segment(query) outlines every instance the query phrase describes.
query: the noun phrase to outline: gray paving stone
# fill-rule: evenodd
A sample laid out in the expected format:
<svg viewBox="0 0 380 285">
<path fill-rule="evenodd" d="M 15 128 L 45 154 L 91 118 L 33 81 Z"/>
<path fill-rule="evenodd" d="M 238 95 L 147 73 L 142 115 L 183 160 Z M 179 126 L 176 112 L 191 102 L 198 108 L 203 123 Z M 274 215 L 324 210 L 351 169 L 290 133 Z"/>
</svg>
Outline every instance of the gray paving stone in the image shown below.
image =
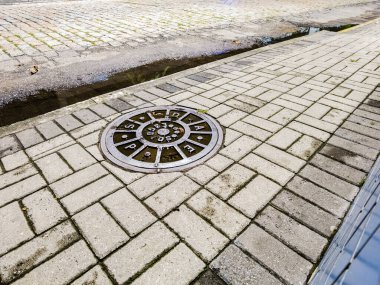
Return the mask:
<svg viewBox="0 0 380 285">
<path fill-rule="evenodd" d="M 326 144 L 320 151 L 320 153 L 326 156 L 330 157 L 334 159 L 342 162 L 348 165 L 367 172 L 371 169 L 373 163 L 374 162 L 370 160 L 347 150 L 332 145 Z"/>
<path fill-rule="evenodd" d="M 229 168 L 214 179 L 206 185 L 206 188 L 215 194 L 223 199 L 227 199 L 237 191 L 255 175 L 256 173 L 238 164 L 235 164 Z"/>
<path fill-rule="evenodd" d="M 312 264 L 276 239 L 257 226 L 252 224 L 248 229 L 235 240 L 235 244 L 248 252 L 257 259 L 259 260 L 284 279 L 291 284 L 305 284 L 309 271 L 312 267 Z"/>
<path fill-rule="evenodd" d="M 375 114 L 375 113 L 365 111 L 358 109 L 353 112 L 353 113 L 358 116 L 359 116 L 376 121 L 380 122 L 380 116 L 379 114 Z"/>
<path fill-rule="evenodd" d="M 117 167 L 107 162 L 102 162 L 102 165 L 113 174 L 122 181 L 125 185 L 129 185 L 130 184 L 136 180 L 144 176 L 144 174 L 143 173 L 127 171 L 119 167 Z M 98 148 L 97 145 L 96 148 Z"/>
<path fill-rule="evenodd" d="M 321 141 L 325 141 L 329 139 L 330 136 L 329 133 L 323 131 L 318 129 L 299 122 L 293 121 L 287 126 L 290 128 L 294 130 L 304 134 L 312 137 L 316 139 Z"/>
<path fill-rule="evenodd" d="M 205 165 L 201 165 L 194 167 L 194 168 L 187 172 L 187 174 L 190 178 L 194 180 L 201 185 L 204 185 L 218 174 L 218 172 L 209 167 Z"/>
<path fill-rule="evenodd" d="M 207 112 L 209 115 L 214 117 L 217 118 L 223 115 L 232 110 L 232 108 L 228 106 L 223 104 L 219 104 L 219 105 L 212 108 Z"/>
<path fill-rule="evenodd" d="M 175 93 L 182 90 L 182 89 L 179 88 L 173 85 L 166 83 L 164 84 L 159 85 L 156 87 L 170 93 Z"/>
<path fill-rule="evenodd" d="M 364 172 L 357 170 L 351 167 L 341 163 L 322 155 L 318 154 L 316 154 L 311 161 L 312 164 L 328 172 L 346 180 L 354 184 L 359 185 L 363 182 L 366 176 Z"/>
<path fill-rule="evenodd" d="M 202 274 L 201 275 L 199 279 L 195 281 L 194 285 L 226 285 L 226 283 L 214 273 L 210 270 L 208 270 Z"/>
<path fill-rule="evenodd" d="M 129 280 L 147 266 L 164 252 L 173 247 L 178 242 L 178 238 L 172 233 L 161 223 L 157 222 L 149 228 L 143 232 L 105 260 L 104 263 L 107 267 L 109 271 L 118 283 L 123 283 Z"/>
<path fill-rule="evenodd" d="M 4 207 L 0 208 L 0 229 L 1 227 L 0 236 L 1 241 L 0 246 L 0 255 L 2 255 L 22 242 L 23 242 L 34 237 L 33 233 L 29 227 L 25 218 L 17 202 L 15 202 Z"/>
<path fill-rule="evenodd" d="M 303 223 L 307 225 L 316 231 L 322 234 L 327 237 L 330 237 L 334 232 L 340 222 L 340 220 L 334 216 L 323 210 L 309 203 L 288 191 L 282 191 L 272 202 L 272 204 L 281 209 L 292 217 Z"/>
<path fill-rule="evenodd" d="M 219 154 L 216 154 L 216 155 L 207 161 L 206 164 L 207 165 L 212 168 L 218 172 L 221 172 L 232 164 L 233 164 L 234 161 Z"/>
<path fill-rule="evenodd" d="M 127 241 L 129 237 L 103 208 L 100 204 L 96 204 L 74 215 L 73 218 L 79 229 L 95 253 L 97 257 L 104 258 L 104 257 Z"/>
<path fill-rule="evenodd" d="M 331 100 L 323 98 L 322 97 L 319 101 L 319 103 L 323 104 L 336 109 L 350 113 L 353 111 L 354 111 L 355 108 L 351 106 L 338 102 Z"/>
<path fill-rule="evenodd" d="M 272 136 L 267 142 L 268 143 L 283 150 L 287 149 L 290 145 L 291 145 L 298 139 L 302 136 L 302 134 L 287 128 L 283 128 L 277 133 Z"/>
<path fill-rule="evenodd" d="M 305 180 L 298 176 L 296 176 L 292 181 L 287 184 L 287 188 L 298 195 L 312 203 L 316 204 L 316 205 L 340 218 L 342 218 L 350 205 L 349 202 L 314 184 L 310 182 Z"/>
<path fill-rule="evenodd" d="M 288 152 L 301 158 L 307 160 L 309 159 L 322 144 L 322 142 L 318 140 L 308 136 L 304 135 L 295 143 L 288 149 Z"/>
<path fill-rule="evenodd" d="M 97 265 L 83 275 L 71 283 L 69 284 L 74 285 L 112 285 L 112 281 L 111 281 L 103 270 L 99 265 Z"/>
<path fill-rule="evenodd" d="M 99 130 L 92 133 L 86 135 L 78 139 L 77 142 L 81 144 L 82 146 L 86 147 L 91 146 L 95 146 L 99 151 L 99 147 L 96 145 L 99 141 L 100 134 L 100 130 Z M 99 155 L 103 158 L 102 154 Z"/>
<path fill-rule="evenodd" d="M 221 154 L 236 161 L 240 160 L 243 157 L 255 148 L 260 142 L 254 139 L 247 136 L 242 136 L 235 141 L 224 148 L 219 152 Z"/>
<path fill-rule="evenodd" d="M 77 128 L 82 126 L 83 124 L 76 119 L 72 116 L 70 115 L 69 115 L 56 119 L 56 121 L 61 127 L 67 131 L 70 131 Z"/>
<path fill-rule="evenodd" d="M 0 258 L 0 274 L 2 282 L 10 282 L 34 267 L 38 265 L 45 260 L 66 247 L 75 242 L 80 238 L 74 228 L 69 222 L 65 222 L 24 244 L 13 251 L 10 252 Z"/>
<path fill-rule="evenodd" d="M 27 155 L 26 155 L 24 151 L 20 150 L 12 154 L 5 156 L 4 157 L 0 159 L 3 164 L 5 171 L 9 171 L 22 166 L 28 163 L 29 163 L 29 159 Z"/>
<path fill-rule="evenodd" d="M 187 203 L 190 207 L 207 220 L 211 222 L 215 227 L 219 229 L 226 234 L 229 238 L 233 238 L 249 223 L 249 219 L 248 219 L 218 198 L 205 190 L 202 190 L 192 197 Z"/>
<path fill-rule="evenodd" d="M 327 239 L 312 231 L 298 222 L 270 206 L 269 206 L 254 220 L 267 231 L 306 257 L 314 263 L 317 261 L 328 241 Z"/>
<path fill-rule="evenodd" d="M 26 208 L 26 212 L 32 223 L 34 229 L 37 234 L 39 234 L 44 231 L 57 224 L 68 217 L 57 201 L 47 189 L 43 189 L 21 200 Z"/>
<path fill-rule="evenodd" d="M 25 178 L 19 182 L 0 190 L 0 206 L 2 206 L 12 201 L 16 200 L 36 191 L 37 190 L 47 185 L 44 179 L 38 174 L 27 178 Z"/>
<path fill-rule="evenodd" d="M 63 135 L 61 135 L 41 143 L 27 149 L 26 152 L 32 159 L 37 159 L 47 155 L 65 147 L 66 147 L 74 143 L 73 139 L 64 133 Z"/>
<path fill-rule="evenodd" d="M 365 121 L 364 119 L 360 118 L 359 120 L 353 119 L 358 122 L 357 124 L 349 121 L 344 122 L 342 126 L 344 128 L 363 135 L 374 138 L 375 139 L 380 140 L 380 130 L 377 130 L 373 128 L 378 124 L 380 124 L 380 122 L 375 123 L 375 121 Z M 369 127 L 363 125 L 363 123 L 367 123 L 368 122 L 369 123 Z M 349 120 L 350 119 L 356 116 L 350 116 Z"/>
<path fill-rule="evenodd" d="M 157 285 L 162 284 L 173 284 L 184 285 L 188 284 L 198 276 L 198 274 L 202 272 L 205 265 L 187 246 L 181 243 L 155 264 L 144 273 L 136 280 L 132 284 L 136 285 L 155 284 Z"/>
<path fill-rule="evenodd" d="M 272 133 L 255 126 L 252 125 L 242 121 L 237 121 L 237 122 L 233 124 L 230 128 L 238 131 L 259 140 L 264 141 L 272 135 Z"/>
<path fill-rule="evenodd" d="M 91 165 L 95 163 L 96 161 L 89 153 L 78 144 L 75 144 L 67 148 L 65 148 L 59 151 L 59 152 L 68 164 L 76 171 L 77 171 Z"/>
<path fill-rule="evenodd" d="M 37 174 L 37 170 L 34 168 L 32 164 L 29 164 L 9 172 L 5 173 L 0 176 L 0 189 L 15 183 L 19 181 L 35 174 Z"/>
<path fill-rule="evenodd" d="M 78 139 L 87 135 L 103 128 L 107 123 L 107 121 L 102 119 L 94 122 L 75 129 L 70 132 L 71 136 L 72 136 L 76 139 Z M 99 137 L 98 138 L 97 136 L 95 144 L 99 142 Z"/>
<path fill-rule="evenodd" d="M 312 117 L 301 114 L 300 116 L 296 118 L 297 121 L 316 128 L 327 132 L 333 133 L 338 127 L 338 126 Z"/>
<path fill-rule="evenodd" d="M 108 117 L 117 113 L 114 109 L 111 108 L 104 104 L 97 104 L 90 107 L 88 108 L 90 109 L 98 115 L 104 118 Z"/>
<path fill-rule="evenodd" d="M 74 112 L 73 115 L 80 120 L 85 124 L 88 124 L 95 121 L 100 119 L 100 117 L 88 109 L 81 109 L 81 110 Z"/>
<path fill-rule="evenodd" d="M 304 112 L 304 114 L 315 118 L 320 119 L 328 112 L 332 109 L 331 108 L 327 106 L 317 103 L 315 103 Z"/>
<path fill-rule="evenodd" d="M 180 102 L 181 101 L 192 97 L 196 95 L 195 94 L 188 91 L 183 91 L 185 92 L 181 92 L 170 97 L 170 100 L 176 103 Z"/>
<path fill-rule="evenodd" d="M 134 96 L 135 96 L 144 100 L 148 101 L 152 101 L 158 98 L 158 97 L 152 94 L 145 91 L 140 91 L 135 93 L 134 92 Z"/>
<path fill-rule="evenodd" d="M 276 164 L 295 172 L 299 171 L 305 163 L 306 162 L 302 160 L 283 151 L 271 146 L 267 144 L 263 144 L 254 150 L 254 153 L 259 155 L 275 163 Z"/>
<path fill-rule="evenodd" d="M 88 248 L 84 241 L 79 241 L 73 245 L 35 269 L 20 279 L 13 283 L 15 284 L 36 285 L 41 284 L 41 279 L 48 284 L 62 284 L 70 282 L 73 279 L 79 274 L 87 270 L 92 265 L 96 263 L 96 259 Z M 49 274 L 45 273 L 49 272 Z"/>
<path fill-rule="evenodd" d="M 264 284 L 271 285 L 283 284 L 260 265 L 255 261 L 244 253 L 237 247 L 234 245 L 229 245 L 210 265 L 210 267 L 217 272 L 218 275 L 228 282 L 228 284 L 239 285 L 251 284 L 254 285 Z"/>
<path fill-rule="evenodd" d="M 36 127 L 40 133 L 44 136 L 45 139 L 50 139 L 55 137 L 64 133 L 65 132 L 52 121 L 48 121 L 48 122 L 38 125 Z"/>
<path fill-rule="evenodd" d="M 259 211 L 281 190 L 281 186 L 264 177 L 259 175 L 250 182 L 241 190 L 234 195 L 228 202 L 243 213 L 252 219 L 256 214 Z"/>
<path fill-rule="evenodd" d="M 378 139 L 374 139 L 368 136 L 364 135 L 343 128 L 339 128 L 335 133 L 335 135 L 342 137 L 360 144 L 363 145 L 370 147 L 377 150 L 380 150 L 379 142 L 380 138 L 380 136 Z"/>
<path fill-rule="evenodd" d="M 52 154 L 47 156 L 36 161 L 37 166 L 41 169 L 42 173 L 48 182 L 51 183 L 60 179 L 73 173 L 73 172 L 65 162 L 55 153 Z"/>
<path fill-rule="evenodd" d="M 285 108 L 279 112 L 273 115 L 269 120 L 278 124 L 285 125 L 287 124 L 293 119 L 299 115 L 299 113 L 295 111 Z"/>
<path fill-rule="evenodd" d="M 351 202 L 356 195 L 358 191 L 358 187 L 340 179 L 311 165 L 307 165 L 299 174 L 301 176 L 325 188 L 343 198 Z"/>
<path fill-rule="evenodd" d="M 141 198 L 145 198 L 152 194 L 161 188 L 169 184 L 176 179 L 182 175 L 178 172 L 174 172 L 172 173 L 152 174 L 146 175 L 140 179 L 139 179 L 131 184 L 130 184 L 128 188 L 138 197 Z"/>
<path fill-rule="evenodd" d="M 105 198 L 101 201 L 102 203 L 123 228 L 127 231 L 130 236 L 134 236 L 143 230 L 157 220 L 145 207 L 144 205 L 125 189 L 122 189 Z"/>
<path fill-rule="evenodd" d="M 190 179 L 184 176 L 181 177 L 154 194 L 144 201 L 148 206 L 152 209 L 161 217 L 165 215 L 170 211 L 177 207 L 197 191 L 201 187 Z"/>
<path fill-rule="evenodd" d="M 271 179 L 272 179 L 278 183 L 283 186 L 295 175 L 288 170 L 277 165 L 254 154 L 250 154 L 240 161 L 241 164 Z"/>
<path fill-rule="evenodd" d="M 240 110 L 244 112 L 251 113 L 258 109 L 257 106 L 253 105 L 246 101 L 243 102 L 235 99 L 231 99 L 227 101 L 226 100 L 225 104 L 234 108 L 235 109 Z"/>
<path fill-rule="evenodd" d="M 333 109 L 325 115 L 322 119 L 324 121 L 329 122 L 333 124 L 338 125 L 342 124 L 344 120 L 348 117 L 349 113 L 341 110 L 335 109 Z"/>
<path fill-rule="evenodd" d="M 178 211 L 173 212 L 164 219 L 167 224 L 171 228 L 194 250 L 206 261 L 211 261 L 229 241 L 229 240 L 206 222 L 200 217 L 184 205 L 182 205 Z"/>
<path fill-rule="evenodd" d="M 358 128 L 362 126 L 364 127 L 368 127 L 369 128 L 364 128 L 361 130 L 365 131 L 368 130 L 371 134 L 372 130 L 376 133 L 378 133 L 378 130 L 380 130 L 380 122 L 379 122 L 361 117 L 357 116 L 352 114 L 352 115 L 348 117 L 346 122 L 351 122 L 355 123 L 359 125 Z M 348 129 L 351 129 L 351 126 L 348 125 L 344 126 Z M 356 131 L 358 132 L 359 131 L 355 130 Z"/>
<path fill-rule="evenodd" d="M 104 158 L 97 145 L 94 145 L 86 147 L 86 149 L 98 162 L 102 162 L 104 159 Z"/>
<path fill-rule="evenodd" d="M 224 139 L 224 146 L 227 146 L 233 142 L 238 138 L 242 136 L 242 133 L 235 131 L 229 128 L 227 130 L 226 128 Z"/>
<path fill-rule="evenodd" d="M 35 145 L 41 142 L 43 142 L 43 139 L 41 135 L 33 128 L 31 129 L 27 129 L 16 134 L 17 137 L 25 149 L 26 148 Z"/>
<path fill-rule="evenodd" d="M 57 197 L 61 198 L 62 197 L 73 192 L 73 191 L 78 189 L 98 179 L 107 174 L 107 172 L 100 164 L 96 164 L 82 170 L 76 172 L 50 185 L 51 188 Z"/>
<path fill-rule="evenodd" d="M 267 119 L 277 113 L 283 109 L 283 108 L 279 106 L 274 104 L 269 103 L 267 104 L 256 111 L 252 114 L 254 115 L 264 119 Z"/>
<path fill-rule="evenodd" d="M 119 112 L 123 112 L 124 111 L 132 108 L 133 106 L 119 99 L 112 99 L 105 102 L 104 103 L 114 109 Z"/>
<path fill-rule="evenodd" d="M 21 147 L 19 143 L 14 136 L 6 136 L 0 138 L 0 158 L 14 153 L 21 149 Z"/>
<path fill-rule="evenodd" d="M 224 115 L 218 118 L 219 123 L 225 127 L 228 127 L 237 121 L 241 119 L 247 115 L 248 114 L 239 110 L 231 110 L 231 111 Z"/>
<path fill-rule="evenodd" d="M 276 132 L 282 128 L 282 126 L 280 125 L 264 119 L 251 115 L 243 119 L 243 121 L 255 126 L 263 129 L 273 133 Z"/>
<path fill-rule="evenodd" d="M 355 153 L 359 155 L 363 156 L 372 160 L 375 160 L 379 152 L 380 151 L 375 149 L 356 143 L 346 139 L 335 136 L 334 136 L 329 140 L 329 144 L 342 148 Z"/>
<path fill-rule="evenodd" d="M 99 199 L 100 199 L 118 189 L 122 187 L 122 185 L 120 182 L 110 175 L 108 175 L 88 185 L 65 197 L 61 201 L 62 203 L 67 209 L 71 214 L 73 214 L 83 209 Z"/>
</svg>

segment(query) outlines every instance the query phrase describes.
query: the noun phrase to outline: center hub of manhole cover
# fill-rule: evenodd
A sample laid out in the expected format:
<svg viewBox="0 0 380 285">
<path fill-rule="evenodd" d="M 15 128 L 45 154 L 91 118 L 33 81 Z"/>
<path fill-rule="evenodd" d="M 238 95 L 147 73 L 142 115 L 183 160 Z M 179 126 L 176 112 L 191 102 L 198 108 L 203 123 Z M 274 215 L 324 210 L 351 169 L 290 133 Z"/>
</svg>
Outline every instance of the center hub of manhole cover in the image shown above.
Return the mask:
<svg viewBox="0 0 380 285">
<path fill-rule="evenodd" d="M 189 108 L 169 106 L 139 109 L 121 116 L 116 119 L 109 124 L 104 131 L 101 138 L 101 149 L 106 158 L 118 165 L 131 170 L 150 173 L 155 172 L 165 172 L 182 170 L 187 169 L 203 162 L 215 154 L 222 144 L 223 137 L 222 130 L 217 121 L 205 114 Z"/>
</svg>

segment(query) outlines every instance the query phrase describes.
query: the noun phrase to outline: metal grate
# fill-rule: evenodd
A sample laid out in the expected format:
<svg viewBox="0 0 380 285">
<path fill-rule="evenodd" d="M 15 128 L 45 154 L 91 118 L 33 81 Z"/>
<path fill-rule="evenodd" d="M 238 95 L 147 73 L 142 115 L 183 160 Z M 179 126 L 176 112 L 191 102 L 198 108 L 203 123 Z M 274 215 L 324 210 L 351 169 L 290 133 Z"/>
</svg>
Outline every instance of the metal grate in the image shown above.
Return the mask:
<svg viewBox="0 0 380 285">
<path fill-rule="evenodd" d="M 167 172 L 183 170 L 190 168 L 203 162 L 215 154 L 222 144 L 223 136 L 222 129 L 216 121 L 208 115 L 193 109 L 183 107 L 171 106 L 163 106 L 139 109 L 119 117 L 113 121 L 107 126 L 102 135 L 100 144 L 101 150 L 107 159 L 120 166 L 127 169 L 146 173 Z"/>
</svg>

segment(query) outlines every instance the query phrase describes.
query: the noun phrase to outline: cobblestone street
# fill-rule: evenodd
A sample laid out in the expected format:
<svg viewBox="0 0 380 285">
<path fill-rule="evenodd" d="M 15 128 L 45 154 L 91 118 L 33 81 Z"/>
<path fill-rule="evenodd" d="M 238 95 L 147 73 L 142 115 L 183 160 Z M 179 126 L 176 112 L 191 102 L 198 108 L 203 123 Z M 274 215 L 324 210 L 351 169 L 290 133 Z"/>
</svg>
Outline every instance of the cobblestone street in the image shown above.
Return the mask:
<svg viewBox="0 0 380 285">
<path fill-rule="evenodd" d="M 380 89 L 376 88 L 380 83 L 380 21 L 376 20 L 355 28 L 337 33 L 325 31 L 258 49 L 89 100 L 0 130 L 0 284 L 28 284 L 198 284 L 305 284 L 358 192 L 380 151 Z M 126 171 L 106 161 L 99 150 L 99 137 L 105 125 L 120 115 L 143 107 L 177 105 L 193 108 L 214 117 L 224 128 L 223 146 L 217 154 L 202 164 L 185 172 L 150 174 Z M 102 34 L 88 35 L 95 44 L 103 45 Z M 213 12 L 200 8 L 199 22 Z M 78 36 L 78 41 L 84 44 L 87 35 Z M 74 3 L 68 10 L 81 11 Z M 121 7 L 134 5 L 120 2 Z M 116 42 L 121 42 L 123 37 L 117 37 Z M 177 15 L 185 23 L 183 15 Z"/>
<path fill-rule="evenodd" d="M 53 83 L 59 87 L 78 84 L 96 79 L 99 72 L 107 73 L 166 58 L 187 57 L 218 53 L 237 48 L 250 47 L 256 39 L 271 36 L 278 36 L 297 31 L 300 26 L 332 24 L 350 24 L 380 11 L 378 1 L 363 0 L 309 1 L 290 0 L 279 3 L 275 0 L 265 1 L 199 1 L 170 1 L 166 0 L 132 1 L 66 1 L 46 3 L 35 1 L 32 5 L 12 0 L 0 2 L 0 72 L 7 80 L 0 81 L 0 101 L 3 96 L 23 91 L 47 88 L 52 88 Z M 38 66 L 38 73 L 31 77 L 29 69 L 34 65 Z M 12 5 L 1 5 L 16 2 Z"/>
</svg>

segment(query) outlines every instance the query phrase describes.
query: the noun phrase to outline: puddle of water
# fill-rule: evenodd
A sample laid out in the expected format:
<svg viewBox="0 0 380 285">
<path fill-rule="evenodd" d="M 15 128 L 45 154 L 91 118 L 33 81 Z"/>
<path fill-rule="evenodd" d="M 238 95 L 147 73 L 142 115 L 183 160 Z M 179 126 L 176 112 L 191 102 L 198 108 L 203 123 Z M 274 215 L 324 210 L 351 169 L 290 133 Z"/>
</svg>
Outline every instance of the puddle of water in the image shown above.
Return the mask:
<svg viewBox="0 0 380 285">
<path fill-rule="evenodd" d="M 278 38 L 267 37 L 262 39 L 262 44 L 258 44 L 248 48 L 226 52 L 222 50 L 215 52 L 214 55 L 191 58 L 174 59 L 162 60 L 114 74 L 109 76 L 100 75 L 98 81 L 94 83 L 64 90 L 40 90 L 35 94 L 22 99 L 16 99 L 0 107 L 0 127 L 24 120 L 79 102 L 89 99 L 93 97 L 124 88 L 168 75 L 191 68 L 218 60 L 234 55 L 258 48 L 258 47 L 283 41 L 302 36 L 322 30 L 338 31 L 352 27 L 353 25 L 338 26 L 321 28 L 300 28 L 298 32 L 288 34 L 282 37 Z"/>
</svg>

